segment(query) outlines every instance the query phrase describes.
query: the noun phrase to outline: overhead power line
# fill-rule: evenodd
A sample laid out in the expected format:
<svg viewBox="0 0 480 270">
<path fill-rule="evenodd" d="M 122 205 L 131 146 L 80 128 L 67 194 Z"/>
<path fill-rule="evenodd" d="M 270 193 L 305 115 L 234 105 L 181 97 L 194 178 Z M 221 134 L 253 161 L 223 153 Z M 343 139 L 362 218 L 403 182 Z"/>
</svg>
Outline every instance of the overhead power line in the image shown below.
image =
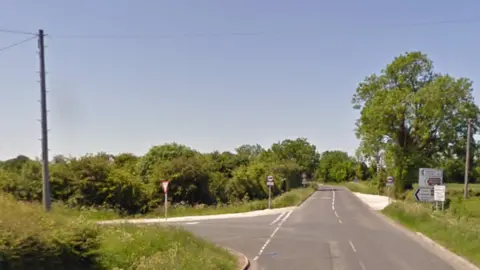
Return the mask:
<svg viewBox="0 0 480 270">
<path fill-rule="evenodd" d="M 219 37 L 242 36 L 261 36 L 293 33 L 318 34 L 318 31 L 314 30 L 299 29 L 297 30 L 294 29 L 286 31 L 262 31 L 240 32 L 214 33 L 201 33 L 179 34 L 135 34 L 118 35 L 114 34 L 76 34 L 70 33 L 58 35 L 54 34 L 48 35 L 52 38 L 67 39 L 157 39 L 188 38 L 214 38 Z M 472 18 L 468 19 L 445 20 L 435 21 L 414 22 L 408 23 L 384 23 L 379 26 L 383 28 L 406 27 L 416 27 L 437 25 L 460 24 L 480 23 L 480 18 Z M 372 26 L 372 28 L 379 27 L 377 24 L 376 26 Z"/>
<path fill-rule="evenodd" d="M 6 29 L 0 28 L 0 33 L 18 34 L 21 35 L 31 35 L 36 36 L 37 34 L 32 32 L 22 31 L 14 30 L 10 29 Z"/>
<path fill-rule="evenodd" d="M 214 37 L 237 36 L 258 36 L 270 34 L 273 32 L 231 32 L 229 33 L 193 33 L 189 34 L 169 35 L 154 34 L 138 35 L 114 35 L 110 34 L 100 35 L 73 35 L 75 34 L 69 35 L 70 34 L 64 35 L 50 35 L 50 37 L 55 38 L 75 38 L 84 39 L 82 38 L 91 39 L 167 39 L 181 37 Z"/>
<path fill-rule="evenodd" d="M 27 39 L 20 41 L 4 47 L 0 47 L 0 52 L 4 51 L 8 49 L 12 48 L 27 42 L 29 41 L 37 38 L 37 36 L 32 36 L 34 37 L 31 37 Z"/>
</svg>

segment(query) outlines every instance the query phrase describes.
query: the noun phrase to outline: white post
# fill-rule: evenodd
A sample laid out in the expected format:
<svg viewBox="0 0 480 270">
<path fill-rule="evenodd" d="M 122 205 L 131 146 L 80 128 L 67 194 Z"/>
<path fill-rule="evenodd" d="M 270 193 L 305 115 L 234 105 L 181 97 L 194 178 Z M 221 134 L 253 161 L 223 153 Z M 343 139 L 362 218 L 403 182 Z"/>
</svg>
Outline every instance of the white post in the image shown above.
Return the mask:
<svg viewBox="0 0 480 270">
<path fill-rule="evenodd" d="M 272 208 L 271 207 L 271 186 L 269 186 L 268 202 L 268 209 Z"/>
<path fill-rule="evenodd" d="M 165 209 L 164 208 L 165 212 L 165 219 L 167 219 L 167 214 L 168 200 L 168 196 L 167 194 L 169 193 L 165 192 L 165 201 L 164 205 Z"/>
</svg>

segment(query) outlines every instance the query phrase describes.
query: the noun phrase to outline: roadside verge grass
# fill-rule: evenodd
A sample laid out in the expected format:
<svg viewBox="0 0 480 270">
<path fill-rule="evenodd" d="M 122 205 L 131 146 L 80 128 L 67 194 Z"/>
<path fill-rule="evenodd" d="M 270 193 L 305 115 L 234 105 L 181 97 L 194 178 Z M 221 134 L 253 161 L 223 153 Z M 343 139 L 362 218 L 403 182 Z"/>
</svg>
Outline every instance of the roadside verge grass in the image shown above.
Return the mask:
<svg viewBox="0 0 480 270">
<path fill-rule="evenodd" d="M 168 270 L 172 269 L 185 270 L 210 269 L 228 270 L 235 269 L 238 263 L 237 258 L 226 250 L 204 240 L 197 238 L 190 233 L 180 228 L 156 226 L 114 226 L 106 229 L 102 229 L 101 240 L 101 252 L 100 263 L 104 269 L 132 269 L 139 270 L 162 269 Z"/>
<path fill-rule="evenodd" d="M 63 216 L 57 212 L 45 213 L 39 204 L 18 202 L 8 195 L 0 194 L 0 251 L 0 270 L 26 270 L 30 269 L 59 270 L 82 270 L 133 269 L 137 270 L 150 269 L 184 269 L 188 270 L 207 269 L 232 270 L 236 268 L 238 262 L 236 257 L 224 249 L 197 238 L 190 233 L 179 228 L 167 227 L 137 227 L 127 226 L 99 227 L 83 217 Z"/>
<path fill-rule="evenodd" d="M 324 183 L 325 185 L 338 186 L 343 186 L 347 188 L 351 191 L 360 193 L 378 195 L 379 193 L 377 187 L 369 181 L 361 181 L 356 183 L 354 182 L 349 182 L 333 183 L 335 182 L 329 183 L 331 182 Z"/>
<path fill-rule="evenodd" d="M 268 208 L 268 200 L 255 200 L 253 201 L 241 202 L 232 204 L 218 205 L 214 206 L 202 205 L 189 206 L 173 205 L 168 208 L 168 217 L 196 216 L 226 214 L 247 212 L 259 210 L 263 210 Z M 308 186 L 310 187 L 293 189 L 276 197 L 272 198 L 271 208 L 280 208 L 293 206 L 297 206 L 309 197 L 316 189 L 314 186 Z M 163 208 L 159 208 L 157 211 L 141 216 L 135 216 L 134 218 L 156 217 L 165 215 Z"/>
<path fill-rule="evenodd" d="M 418 203 L 404 202 L 396 202 L 386 207 L 383 211 L 385 215 L 402 224 L 411 230 L 420 232 L 451 251 L 465 258 L 480 267 L 480 218 L 476 217 L 460 215 L 451 211 L 445 211 L 444 213 L 432 212 L 430 206 Z M 480 200 L 476 199 L 476 203 L 480 206 Z"/>
</svg>

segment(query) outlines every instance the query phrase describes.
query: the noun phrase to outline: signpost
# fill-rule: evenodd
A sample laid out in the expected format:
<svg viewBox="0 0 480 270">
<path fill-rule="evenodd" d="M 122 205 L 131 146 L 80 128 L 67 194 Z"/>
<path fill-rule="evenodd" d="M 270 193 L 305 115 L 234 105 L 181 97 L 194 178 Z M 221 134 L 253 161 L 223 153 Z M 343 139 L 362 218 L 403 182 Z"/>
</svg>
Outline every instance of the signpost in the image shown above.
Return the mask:
<svg viewBox="0 0 480 270">
<path fill-rule="evenodd" d="M 389 199 L 389 203 L 391 203 L 392 192 L 392 188 L 394 184 L 394 180 L 393 176 L 388 176 L 387 179 L 386 184 L 387 190 L 387 194 Z"/>
<path fill-rule="evenodd" d="M 165 203 L 164 201 L 165 213 L 165 219 L 167 219 L 167 214 L 168 198 L 168 189 L 169 181 L 167 180 L 163 181 L 162 181 L 161 185 L 164 192 L 164 197 Z"/>
<path fill-rule="evenodd" d="M 274 177 L 270 175 L 267 178 L 268 194 L 268 207 L 270 210 L 271 206 L 271 189 L 273 185 L 274 187 Z"/>
<path fill-rule="evenodd" d="M 302 175 L 302 185 L 305 187 L 307 183 L 307 176 L 304 172 Z"/>
<path fill-rule="evenodd" d="M 433 186 L 438 185 L 442 185 L 443 183 L 443 171 L 439 169 L 425 168 L 420 168 L 419 175 L 419 187 L 429 187 L 433 188 Z"/>
<path fill-rule="evenodd" d="M 414 194 L 415 199 L 419 202 L 433 202 L 434 200 L 434 193 L 432 188 L 428 187 L 418 187 Z"/>
<path fill-rule="evenodd" d="M 438 211 L 439 205 L 438 203 L 441 202 L 441 206 L 442 211 L 444 210 L 445 196 L 446 190 L 446 186 L 444 185 L 438 185 L 434 186 L 434 199 L 436 203 L 436 208 Z"/>
<path fill-rule="evenodd" d="M 389 187 L 394 185 L 394 178 L 392 176 L 388 176 L 387 179 L 386 186 Z"/>
<path fill-rule="evenodd" d="M 414 194 L 415 198 L 418 202 L 435 202 L 439 201 L 436 196 L 435 190 L 439 189 L 436 194 L 441 197 L 440 191 L 442 188 L 438 189 L 438 186 L 443 186 L 443 172 L 441 169 L 427 168 L 419 168 L 419 174 L 418 187 Z M 445 193 L 443 193 L 443 199 L 444 201 Z M 443 192 L 445 191 L 443 188 Z M 437 207 L 438 210 L 438 204 Z"/>
</svg>

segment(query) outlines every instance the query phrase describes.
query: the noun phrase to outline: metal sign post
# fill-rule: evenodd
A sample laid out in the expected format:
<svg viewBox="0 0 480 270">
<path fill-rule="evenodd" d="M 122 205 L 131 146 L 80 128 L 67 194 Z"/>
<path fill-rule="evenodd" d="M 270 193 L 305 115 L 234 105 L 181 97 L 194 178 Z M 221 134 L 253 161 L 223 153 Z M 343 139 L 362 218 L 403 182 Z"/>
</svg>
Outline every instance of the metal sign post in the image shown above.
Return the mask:
<svg viewBox="0 0 480 270">
<path fill-rule="evenodd" d="M 271 189 L 274 184 L 274 180 L 273 176 L 269 175 L 267 178 L 268 194 L 268 209 L 272 208 L 271 207 Z"/>
<path fill-rule="evenodd" d="M 164 192 L 164 203 L 165 219 L 167 219 L 168 201 L 168 187 L 169 181 L 167 180 L 163 181 L 162 181 L 161 185 Z"/>
<path fill-rule="evenodd" d="M 437 212 L 439 210 L 439 206 L 441 202 L 441 209 L 443 212 L 444 208 L 445 200 L 446 186 L 444 185 L 438 185 L 434 186 L 434 199 L 436 203 Z"/>
<path fill-rule="evenodd" d="M 394 184 L 394 178 L 392 176 L 388 176 L 387 178 L 386 185 L 387 190 L 388 202 L 390 204 L 392 200 L 391 198 L 392 196 L 392 188 Z"/>
<path fill-rule="evenodd" d="M 425 202 L 436 203 L 437 201 L 435 198 L 435 186 L 439 185 L 443 185 L 443 171 L 439 169 L 427 168 L 420 168 L 419 171 L 418 187 L 414 194 L 415 198 L 418 202 Z"/>
</svg>

